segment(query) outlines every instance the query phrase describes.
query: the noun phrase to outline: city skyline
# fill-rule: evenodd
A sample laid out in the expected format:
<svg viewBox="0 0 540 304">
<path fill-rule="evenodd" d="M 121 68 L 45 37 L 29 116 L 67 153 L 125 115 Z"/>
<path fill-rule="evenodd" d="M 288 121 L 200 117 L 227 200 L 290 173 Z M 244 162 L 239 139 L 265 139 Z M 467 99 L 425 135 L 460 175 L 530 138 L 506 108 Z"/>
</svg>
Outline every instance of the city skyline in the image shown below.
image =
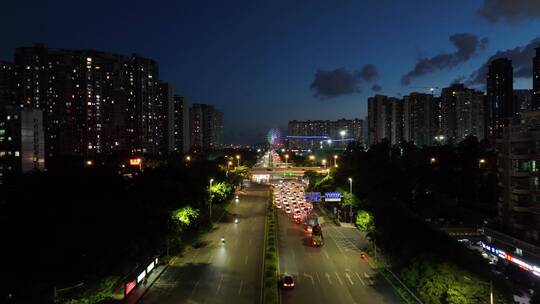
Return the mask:
<svg viewBox="0 0 540 304">
<path fill-rule="evenodd" d="M 491 1 L 466 1 L 424 4 L 417 1 L 407 4 L 369 3 L 330 4 L 274 3 L 263 6 L 252 3 L 236 6 L 215 4 L 211 7 L 192 3 L 166 4 L 150 8 L 148 4 L 133 3 L 128 10 L 121 4 L 108 5 L 108 14 L 101 15 L 103 2 L 96 2 L 90 7 L 75 3 L 54 3 L 46 7 L 29 5 L 22 9 L 19 4 L 9 3 L 4 11 L 11 12 L 9 16 L 3 16 L 1 60 L 12 60 L 13 49 L 42 42 L 53 48 L 93 49 L 124 54 L 138 53 L 159 63 L 161 78 L 171 82 L 175 89 L 191 103 L 210 103 L 223 110 L 225 115 L 225 143 L 260 142 L 270 127 L 286 128 L 287 120 L 362 118 L 367 115 L 367 98 L 377 93 L 400 98 L 414 91 L 427 92 L 426 87 L 445 87 L 455 80 L 472 81 L 483 77 L 481 68 L 494 54 L 507 55 L 515 61 L 515 89 L 532 89 L 532 79 L 524 67 L 525 61 L 531 66 L 532 58 L 528 58 L 531 46 L 539 43 L 534 29 L 540 26 L 538 10 L 533 2 L 522 1 L 512 10 L 497 10 Z M 297 113 L 294 117 L 273 117 L 265 114 L 281 107 Z M 126 29 L 116 20 L 135 20 L 144 15 L 144 20 Z M 443 15 L 431 13 L 454 10 L 459 7 L 460 14 Z M 348 85 L 335 89 L 335 79 Z M 27 21 L 14 29 L 11 25 L 22 19 Z M 259 123 L 257 128 L 245 128 L 255 122 Z M 101 22 L 88 24 L 86 18 Z M 85 19 L 75 12 L 84 11 Z M 423 18 L 409 18 L 419 14 Z M 323 18 L 318 17 L 321 12 L 325 13 Z M 478 88 L 483 89 L 485 81 Z"/>
</svg>

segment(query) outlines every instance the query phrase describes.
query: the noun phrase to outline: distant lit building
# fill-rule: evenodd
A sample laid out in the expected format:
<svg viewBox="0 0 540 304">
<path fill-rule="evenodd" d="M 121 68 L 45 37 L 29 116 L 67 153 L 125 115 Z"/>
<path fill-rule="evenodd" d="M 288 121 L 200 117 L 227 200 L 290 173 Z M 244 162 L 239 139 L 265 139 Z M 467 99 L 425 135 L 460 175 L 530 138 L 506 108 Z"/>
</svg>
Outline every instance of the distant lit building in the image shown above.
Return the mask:
<svg viewBox="0 0 540 304">
<path fill-rule="evenodd" d="M 444 137 L 444 141 L 457 143 L 463 140 L 468 136 L 475 136 L 480 140 L 484 139 L 484 117 L 485 97 L 482 92 L 467 88 L 462 84 L 454 84 L 447 88 L 443 88 L 441 94 L 441 133 Z"/>
<path fill-rule="evenodd" d="M 0 106 L 10 105 L 14 104 L 13 84 L 14 72 L 13 64 L 9 62 L 0 61 Z"/>
<path fill-rule="evenodd" d="M 24 108 L 9 106 L 0 107 L 0 183 L 5 176 L 11 173 L 23 173 L 35 170 L 43 170 L 45 167 L 43 119 L 41 110 Z"/>
<path fill-rule="evenodd" d="M 540 110 L 540 47 L 536 48 L 536 53 L 534 58 L 533 59 L 533 92 L 532 109 L 535 110 Z"/>
<path fill-rule="evenodd" d="M 435 143 L 435 136 L 437 135 L 438 129 L 436 113 L 436 108 L 438 102 L 434 96 L 430 94 L 420 93 L 412 93 L 404 97 L 403 106 L 404 125 L 403 134 L 405 141 L 413 141 L 417 146 L 432 145 Z"/>
<path fill-rule="evenodd" d="M 158 155 L 162 149 L 164 126 L 164 110 L 160 98 L 158 65 L 155 61 L 135 55 L 121 55 L 90 50 L 52 49 L 42 45 L 15 49 L 14 61 L 14 83 L 16 99 L 25 108 L 42 109 L 45 128 L 45 152 L 48 159 L 64 156 L 90 157 L 97 155 L 125 152 L 133 155 L 138 154 Z"/>
<path fill-rule="evenodd" d="M 387 139 L 393 145 L 401 143 L 403 139 L 403 102 L 399 99 L 382 95 L 377 95 L 368 98 L 368 142 L 370 146 L 380 142 L 384 139 Z"/>
<path fill-rule="evenodd" d="M 324 120 L 313 120 L 301 121 L 293 120 L 288 122 L 288 146 L 292 148 L 311 149 L 325 147 L 346 147 L 348 142 L 344 140 L 351 139 L 354 141 L 359 142 L 363 145 L 363 120 L 359 119 L 341 119 L 336 121 Z"/>
<path fill-rule="evenodd" d="M 173 148 L 175 152 L 184 153 L 188 153 L 190 146 L 190 127 L 189 123 L 190 119 L 189 112 L 189 106 L 186 98 L 182 96 L 174 96 L 174 122 L 173 131 L 174 141 Z"/>
<path fill-rule="evenodd" d="M 486 94 L 486 136 L 494 144 L 497 138 L 501 138 L 503 129 L 510 119 L 515 116 L 515 112 L 513 108 L 514 102 L 513 98 L 514 94 L 513 87 L 513 70 L 512 61 L 506 58 L 501 58 L 493 60 L 489 65 L 487 77 Z"/>
<path fill-rule="evenodd" d="M 161 146 L 162 148 L 162 154 L 167 155 L 174 151 L 174 123 L 175 117 L 173 88 L 171 84 L 167 82 L 160 82 L 159 87 L 160 87 L 159 96 L 160 102 L 163 108 L 163 134 Z"/>
<path fill-rule="evenodd" d="M 531 111 L 532 107 L 532 102 L 533 92 L 532 90 L 524 89 L 516 89 L 518 90 L 514 90 L 514 107 L 513 107 L 515 114 Z M 535 109 L 538 110 L 540 109 Z"/>
<path fill-rule="evenodd" d="M 512 229 L 524 239 L 530 239 L 539 240 L 540 222 L 540 195 L 539 178 L 540 156 L 540 111 L 520 113 L 521 118 L 514 118 L 510 124 L 504 128 L 503 136 L 497 140 L 499 175 L 499 184 L 501 191 L 499 198 L 499 216 L 503 224 Z"/>
<path fill-rule="evenodd" d="M 214 106 L 206 104 L 193 104 L 189 110 L 190 124 L 190 136 L 191 148 L 193 149 L 205 151 L 219 149 L 223 146 L 223 113 L 216 109 Z"/>
</svg>

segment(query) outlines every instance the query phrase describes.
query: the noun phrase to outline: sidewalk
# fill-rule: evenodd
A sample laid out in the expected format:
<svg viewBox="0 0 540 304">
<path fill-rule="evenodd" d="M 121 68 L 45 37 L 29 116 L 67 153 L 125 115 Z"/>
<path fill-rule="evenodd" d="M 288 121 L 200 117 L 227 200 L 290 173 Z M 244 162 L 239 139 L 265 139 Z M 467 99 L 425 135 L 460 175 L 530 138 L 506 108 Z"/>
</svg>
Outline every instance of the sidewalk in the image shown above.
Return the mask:
<svg viewBox="0 0 540 304">
<path fill-rule="evenodd" d="M 123 303 L 132 304 L 136 304 L 144 295 L 151 287 L 155 282 L 168 267 L 169 263 L 164 265 L 160 265 L 155 268 L 151 273 L 147 280 L 146 284 L 142 284 L 136 287 L 123 301 Z"/>
</svg>

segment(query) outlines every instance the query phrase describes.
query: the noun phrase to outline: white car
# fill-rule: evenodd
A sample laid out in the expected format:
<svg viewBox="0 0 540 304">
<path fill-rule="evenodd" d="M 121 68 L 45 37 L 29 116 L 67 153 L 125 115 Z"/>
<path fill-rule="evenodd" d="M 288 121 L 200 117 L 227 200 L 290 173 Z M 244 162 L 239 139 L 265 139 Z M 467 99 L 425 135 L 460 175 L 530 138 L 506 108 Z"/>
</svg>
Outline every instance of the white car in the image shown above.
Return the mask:
<svg viewBox="0 0 540 304">
<path fill-rule="evenodd" d="M 287 214 L 291 213 L 291 209 L 288 207 L 287 208 L 286 206 L 285 211 Z"/>
</svg>

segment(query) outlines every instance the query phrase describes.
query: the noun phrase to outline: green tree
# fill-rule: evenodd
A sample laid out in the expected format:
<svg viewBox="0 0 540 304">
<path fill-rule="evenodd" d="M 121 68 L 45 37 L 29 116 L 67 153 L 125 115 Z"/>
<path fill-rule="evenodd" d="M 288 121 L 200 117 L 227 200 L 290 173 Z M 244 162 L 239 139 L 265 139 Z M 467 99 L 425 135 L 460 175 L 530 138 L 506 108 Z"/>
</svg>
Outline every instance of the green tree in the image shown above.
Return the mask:
<svg viewBox="0 0 540 304">
<path fill-rule="evenodd" d="M 181 229 L 188 227 L 197 219 L 199 218 L 199 210 L 195 209 L 194 210 L 191 206 L 187 206 L 173 211 L 172 214 L 172 218 L 180 225 Z"/>
<path fill-rule="evenodd" d="M 374 223 L 374 219 L 373 215 L 369 212 L 364 210 L 360 210 L 357 215 L 356 220 L 356 224 L 359 229 L 360 230 L 364 232 L 371 232 L 375 229 Z"/>
</svg>

